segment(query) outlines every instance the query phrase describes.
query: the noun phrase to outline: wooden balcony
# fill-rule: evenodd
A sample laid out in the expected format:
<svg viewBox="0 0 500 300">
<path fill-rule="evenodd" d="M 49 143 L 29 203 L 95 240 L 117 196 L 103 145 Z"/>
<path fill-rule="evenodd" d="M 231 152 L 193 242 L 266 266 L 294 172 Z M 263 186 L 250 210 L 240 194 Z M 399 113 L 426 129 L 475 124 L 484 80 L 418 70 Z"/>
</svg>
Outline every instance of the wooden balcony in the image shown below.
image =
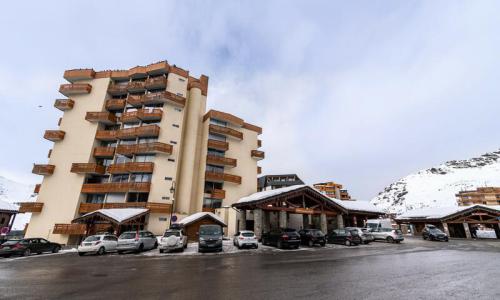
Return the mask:
<svg viewBox="0 0 500 300">
<path fill-rule="evenodd" d="M 258 148 L 262 147 L 262 140 L 257 140 L 257 144 Z"/>
<path fill-rule="evenodd" d="M 137 137 L 158 137 L 160 129 L 161 128 L 157 125 L 147 125 L 143 126 L 135 127 L 131 128 L 121 129 L 117 131 L 117 137 L 120 139 L 127 139 Z"/>
<path fill-rule="evenodd" d="M 163 110 L 159 108 L 149 109 L 151 108 L 147 108 L 145 109 L 139 109 L 138 112 L 137 110 L 139 119 L 143 120 L 144 121 L 159 121 L 162 119 L 163 111 Z"/>
<path fill-rule="evenodd" d="M 235 116 L 231 114 L 219 111 L 214 110 L 210 110 L 203 116 L 203 121 L 205 121 L 208 119 L 215 119 L 227 122 L 239 127 L 243 126 L 244 122 L 244 120 Z"/>
<path fill-rule="evenodd" d="M 229 148 L 229 143 L 227 142 L 210 139 L 208 139 L 208 148 L 224 151 L 227 151 Z"/>
<path fill-rule="evenodd" d="M 144 92 L 145 90 L 145 82 L 143 81 L 132 81 L 128 83 L 127 90 L 129 92 L 133 92 L 131 93 L 138 92 Z"/>
<path fill-rule="evenodd" d="M 85 84 L 82 83 L 78 84 L 64 84 L 60 85 L 59 92 L 64 95 L 68 97 L 72 95 L 87 94 L 91 93 L 92 87 L 90 84 Z"/>
<path fill-rule="evenodd" d="M 98 140 L 105 141 L 112 141 L 117 139 L 117 134 L 118 130 L 98 130 L 96 133 L 96 137 L 94 137 Z"/>
<path fill-rule="evenodd" d="M 142 96 L 142 101 L 144 104 L 148 104 L 169 103 L 178 106 L 183 107 L 185 106 L 186 98 L 181 96 L 179 96 L 167 91 L 161 91 L 163 92 L 152 93 L 146 94 Z"/>
<path fill-rule="evenodd" d="M 126 208 L 145 208 L 149 209 L 150 213 L 170 213 L 172 205 L 167 203 L 145 202 L 127 202 L 123 203 L 81 203 L 79 207 L 79 213 L 83 214 L 88 213 L 95 211 L 99 209 Z"/>
<path fill-rule="evenodd" d="M 111 95 L 115 96 L 126 95 L 128 92 L 127 87 L 128 89 L 128 82 L 125 82 L 121 83 L 113 83 L 108 87 L 108 91 L 107 92 Z"/>
<path fill-rule="evenodd" d="M 34 164 L 32 171 L 33 174 L 42 175 L 51 175 L 53 174 L 55 169 L 55 165 L 43 164 Z"/>
<path fill-rule="evenodd" d="M 126 100 L 124 99 L 110 99 L 106 101 L 106 105 L 105 106 L 107 110 L 123 110 L 126 104 Z"/>
<path fill-rule="evenodd" d="M 113 80 L 125 80 L 129 78 L 128 70 L 112 70 L 111 73 L 110 78 Z"/>
<path fill-rule="evenodd" d="M 262 168 L 259 166 L 257 166 L 257 174 L 261 174 L 262 172 Z"/>
<path fill-rule="evenodd" d="M 44 136 L 44 138 L 50 141 L 55 142 L 63 140 L 65 136 L 65 132 L 61 130 L 46 130 Z"/>
<path fill-rule="evenodd" d="M 150 75 L 166 74 L 168 72 L 169 68 L 169 66 L 167 62 L 166 61 L 162 61 L 160 62 L 148 65 L 146 68 L 147 73 Z"/>
<path fill-rule="evenodd" d="M 62 111 L 65 111 L 70 110 L 74 107 L 74 103 L 76 103 L 71 99 L 56 99 L 54 105 L 54 107 Z"/>
<path fill-rule="evenodd" d="M 85 235 L 86 233 L 86 224 L 55 224 L 52 233 L 55 234 L 76 235 Z"/>
<path fill-rule="evenodd" d="M 208 212 L 215 213 L 215 208 L 206 207 L 202 207 L 202 212 Z"/>
<path fill-rule="evenodd" d="M 206 163 L 209 164 L 222 166 L 229 167 L 236 167 L 237 165 L 237 160 L 232 158 L 222 157 L 223 156 L 212 155 L 208 154 L 206 158 Z"/>
<path fill-rule="evenodd" d="M 265 153 L 263 151 L 257 150 L 251 150 L 251 156 L 252 158 L 256 158 L 257 160 L 261 160 L 265 158 Z"/>
<path fill-rule="evenodd" d="M 225 173 L 220 173 L 216 172 L 206 171 L 205 174 L 205 180 L 210 181 L 222 182 L 223 181 L 239 184 L 241 184 L 241 177 L 236 175 L 233 175 Z"/>
<path fill-rule="evenodd" d="M 243 133 L 241 132 L 228 127 L 221 126 L 213 124 L 210 124 L 209 127 L 209 132 L 215 134 L 219 134 L 236 138 L 241 140 L 242 138 L 243 140 Z"/>
<path fill-rule="evenodd" d="M 41 184 L 36 184 L 34 189 L 34 193 L 37 194 L 40 192 Z"/>
<path fill-rule="evenodd" d="M 219 189 L 213 189 L 205 192 L 210 195 L 208 196 L 213 199 L 221 199 L 221 200 L 225 198 L 225 190 Z"/>
<path fill-rule="evenodd" d="M 42 211 L 44 203 L 40 202 L 22 202 L 20 203 L 19 204 L 19 213 L 38 213 Z"/>
<path fill-rule="evenodd" d="M 154 169 L 154 163 L 152 162 L 129 162 L 125 163 L 117 164 L 112 164 L 107 168 L 107 172 L 111 174 L 115 174 L 138 173 L 152 173 Z"/>
<path fill-rule="evenodd" d="M 132 68 L 128 71 L 128 75 L 133 78 L 142 78 L 147 77 L 147 67 L 143 66 L 137 66 L 133 68 Z"/>
<path fill-rule="evenodd" d="M 123 123 L 136 123 L 140 121 L 137 110 L 133 111 L 128 111 L 122 114 L 121 118 L 120 116 L 120 121 Z"/>
<path fill-rule="evenodd" d="M 139 107 L 143 105 L 142 96 L 143 95 L 129 95 L 127 98 L 127 103 L 135 107 Z"/>
<path fill-rule="evenodd" d="M 122 155 L 131 156 L 135 154 L 148 154 L 163 153 L 168 155 L 172 154 L 173 146 L 169 144 L 158 142 L 151 143 L 147 143 L 128 145 L 118 145 L 116 151 L 117 153 Z"/>
<path fill-rule="evenodd" d="M 114 193 L 135 192 L 149 192 L 151 184 L 148 182 L 120 182 L 116 183 L 112 182 L 108 182 L 106 183 L 90 183 L 84 184 L 83 183 L 81 193 Z"/>
<path fill-rule="evenodd" d="M 71 167 L 71 168 L 70 172 L 80 174 L 88 174 L 103 175 L 105 172 L 105 167 L 101 165 L 99 165 L 95 163 L 73 163 Z"/>
<path fill-rule="evenodd" d="M 167 82 L 167 78 L 162 76 L 158 77 L 150 78 L 148 78 L 145 83 L 146 90 L 147 89 L 157 89 L 166 88 Z"/>
<path fill-rule="evenodd" d="M 90 122 L 97 122 L 110 125 L 116 123 L 117 119 L 115 115 L 115 114 L 108 112 L 87 112 L 86 115 L 85 119 Z"/>
<path fill-rule="evenodd" d="M 114 156 L 116 147 L 95 147 L 93 152 L 93 156 L 97 158 L 111 158 Z"/>
<path fill-rule="evenodd" d="M 65 71 L 63 76 L 67 81 L 72 82 L 82 80 L 90 80 L 94 78 L 95 76 L 95 71 L 92 69 L 76 69 L 72 70 L 67 70 Z"/>
</svg>

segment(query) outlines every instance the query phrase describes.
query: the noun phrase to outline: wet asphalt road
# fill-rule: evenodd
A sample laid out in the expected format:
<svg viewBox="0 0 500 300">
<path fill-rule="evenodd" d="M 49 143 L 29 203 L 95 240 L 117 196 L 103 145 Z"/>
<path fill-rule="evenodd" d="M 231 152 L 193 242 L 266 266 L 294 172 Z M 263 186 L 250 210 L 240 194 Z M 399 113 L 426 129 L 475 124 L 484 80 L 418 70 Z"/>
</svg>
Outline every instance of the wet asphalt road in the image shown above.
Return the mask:
<svg viewBox="0 0 500 300">
<path fill-rule="evenodd" d="M 248 252 L 222 255 L 180 256 L 111 255 L 97 257 L 79 257 L 74 253 L 51 255 L 12 260 L 0 259 L 0 299 L 182 299 L 298 299 L 302 298 L 317 299 L 500 299 L 500 243 L 479 241 L 452 241 L 445 243 L 422 241 L 418 239 L 408 239 L 402 244 L 375 243 L 369 246 L 322 249 L 318 248 L 300 251 Z"/>
</svg>

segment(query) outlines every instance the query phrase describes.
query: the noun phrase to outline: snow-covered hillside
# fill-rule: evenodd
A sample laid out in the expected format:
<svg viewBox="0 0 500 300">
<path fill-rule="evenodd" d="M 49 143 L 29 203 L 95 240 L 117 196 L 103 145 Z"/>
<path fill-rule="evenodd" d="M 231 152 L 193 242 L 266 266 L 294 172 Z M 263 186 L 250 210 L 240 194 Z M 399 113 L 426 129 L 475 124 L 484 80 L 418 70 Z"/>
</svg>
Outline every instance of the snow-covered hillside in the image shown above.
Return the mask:
<svg viewBox="0 0 500 300">
<path fill-rule="evenodd" d="M 33 201 L 37 200 L 36 199 L 36 195 L 33 194 L 34 186 L 32 185 L 20 183 L 1 176 L 0 177 L 0 199 L 10 203 Z M 24 225 L 29 222 L 30 215 L 32 214 L 25 213 L 21 214 L 17 214 L 13 229 L 24 229 Z"/>
<path fill-rule="evenodd" d="M 407 176 L 385 188 L 379 195 L 371 200 L 371 203 L 390 212 L 401 213 L 412 209 L 426 207 L 448 207 L 457 205 L 455 194 L 460 191 L 474 189 L 478 187 L 489 186 L 500 186 L 500 150 L 494 152 L 485 154 L 479 157 L 466 160 L 450 161 L 436 167 L 424 170 L 418 172 Z"/>
</svg>

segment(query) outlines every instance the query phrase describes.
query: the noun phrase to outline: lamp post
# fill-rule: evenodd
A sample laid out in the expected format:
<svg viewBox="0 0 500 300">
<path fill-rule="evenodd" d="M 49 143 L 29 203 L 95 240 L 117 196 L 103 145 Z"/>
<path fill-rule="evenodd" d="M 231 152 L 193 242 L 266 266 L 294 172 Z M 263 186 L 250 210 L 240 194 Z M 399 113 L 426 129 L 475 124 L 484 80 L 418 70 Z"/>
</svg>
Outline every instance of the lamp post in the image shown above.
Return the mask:
<svg viewBox="0 0 500 300">
<path fill-rule="evenodd" d="M 171 184 L 170 192 L 172 195 L 172 203 L 170 216 L 169 221 L 169 228 L 171 227 L 172 223 L 172 219 L 174 208 L 175 198 L 176 184 L 175 180 L 173 181 L 172 182 L 172 186 Z"/>
</svg>

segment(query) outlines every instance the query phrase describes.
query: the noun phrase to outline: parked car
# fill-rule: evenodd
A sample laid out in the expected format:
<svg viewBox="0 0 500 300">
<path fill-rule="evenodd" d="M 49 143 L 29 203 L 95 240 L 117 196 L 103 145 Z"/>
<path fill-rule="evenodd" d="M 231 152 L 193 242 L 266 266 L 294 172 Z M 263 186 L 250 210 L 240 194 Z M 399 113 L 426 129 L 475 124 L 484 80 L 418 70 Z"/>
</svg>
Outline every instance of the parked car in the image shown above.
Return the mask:
<svg viewBox="0 0 500 300">
<path fill-rule="evenodd" d="M 110 234 L 98 234 L 89 236 L 83 240 L 78 248 L 78 255 L 82 256 L 89 253 L 98 255 L 102 255 L 108 252 L 112 252 L 116 251 L 118 242 L 118 238 L 114 235 Z"/>
<path fill-rule="evenodd" d="M 435 226 L 433 225 L 426 225 L 422 232 L 422 236 L 424 240 L 437 241 L 444 241 L 448 243 L 449 239 L 448 235 Z"/>
<path fill-rule="evenodd" d="M 198 252 L 215 251 L 219 252 L 223 251 L 223 233 L 221 225 L 202 225 L 199 227 L 198 238 Z"/>
<path fill-rule="evenodd" d="M 306 245 L 310 247 L 312 247 L 316 244 L 320 245 L 322 247 L 326 245 L 326 237 L 324 233 L 320 230 L 316 229 L 303 229 L 299 231 L 300 238 L 301 240 L 301 244 Z"/>
<path fill-rule="evenodd" d="M 252 231 L 243 230 L 238 232 L 234 235 L 233 242 L 234 246 L 238 247 L 240 249 L 246 247 L 251 247 L 257 249 L 258 247 L 258 241 L 253 231 Z"/>
<path fill-rule="evenodd" d="M 383 228 L 379 228 L 379 229 L 372 231 L 371 232 L 374 238 L 374 240 L 383 240 L 389 243 L 399 243 L 404 240 L 401 229 Z"/>
<path fill-rule="evenodd" d="M 367 228 L 351 227 L 346 227 L 346 229 L 351 230 L 356 230 L 361 239 L 362 244 L 368 244 L 373 241 L 374 241 L 374 238 L 372 234 Z"/>
<path fill-rule="evenodd" d="M 270 245 L 275 246 L 280 249 L 285 248 L 295 248 L 295 249 L 299 248 L 301 239 L 299 233 L 295 229 L 289 228 L 280 228 L 278 229 L 274 229 L 270 231 L 263 234 L 262 237 L 262 245 Z"/>
<path fill-rule="evenodd" d="M 337 229 L 332 231 L 328 234 L 327 241 L 329 243 L 338 244 L 342 244 L 347 246 L 358 245 L 362 242 L 357 230 L 350 230 L 345 228 L 343 229 Z"/>
<path fill-rule="evenodd" d="M 61 245 L 57 243 L 54 243 L 42 238 L 26 238 L 28 239 L 13 240 L 9 240 L 0 245 L 0 256 L 9 257 L 7 256 L 15 255 L 28 256 L 34 253 L 40 254 L 44 252 L 49 252 L 56 253 L 61 250 Z"/>
<path fill-rule="evenodd" d="M 146 250 L 156 249 L 158 246 L 158 242 L 156 236 L 152 233 L 148 231 L 140 230 L 142 231 L 128 231 L 121 234 L 118 239 L 117 250 L 118 253 L 121 254 L 128 251 L 132 251 L 137 253 Z"/>
<path fill-rule="evenodd" d="M 167 229 L 164 234 L 160 241 L 159 248 L 159 252 L 162 253 L 164 252 L 179 251 L 183 252 L 186 247 L 187 249 L 187 237 L 182 229 Z"/>
</svg>

